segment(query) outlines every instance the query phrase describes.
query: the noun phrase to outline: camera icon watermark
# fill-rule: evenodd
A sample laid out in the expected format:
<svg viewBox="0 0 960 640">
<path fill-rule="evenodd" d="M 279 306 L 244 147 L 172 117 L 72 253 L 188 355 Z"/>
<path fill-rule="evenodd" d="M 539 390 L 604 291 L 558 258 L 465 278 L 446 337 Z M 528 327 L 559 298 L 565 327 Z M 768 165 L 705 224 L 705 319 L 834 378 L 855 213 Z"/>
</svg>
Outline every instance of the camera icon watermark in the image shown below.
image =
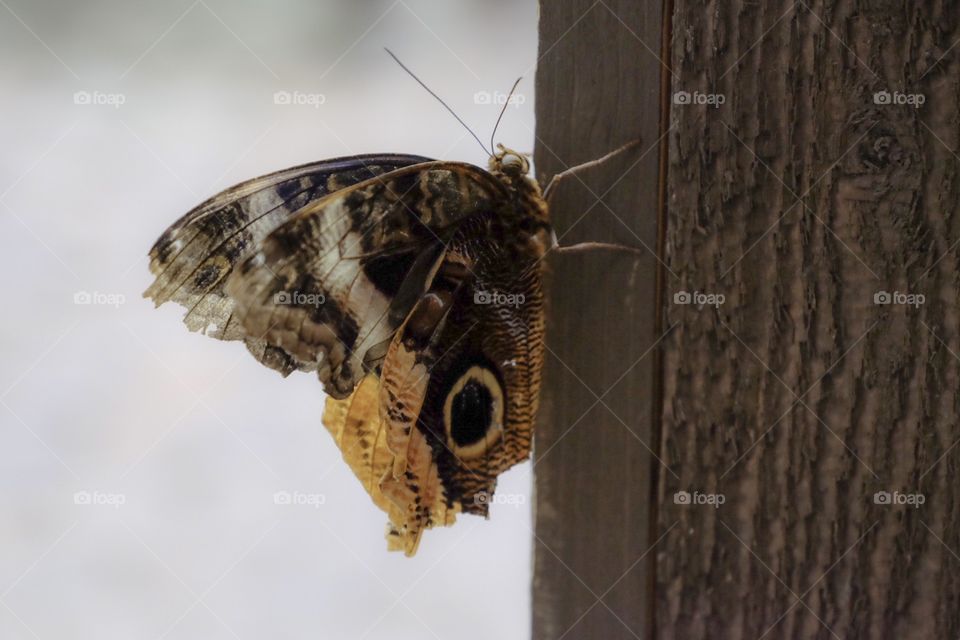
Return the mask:
<svg viewBox="0 0 960 640">
<path fill-rule="evenodd" d="M 97 91 L 90 91 L 82 90 L 74 93 L 73 98 L 74 104 L 84 106 L 111 106 L 118 109 L 127 102 L 125 94 L 119 93 L 108 93 Z"/>
<path fill-rule="evenodd" d="M 324 304 L 326 300 L 325 295 L 321 293 L 305 293 L 297 291 L 289 292 L 283 291 L 275 294 L 273 298 L 273 303 L 277 305 L 285 305 L 308 306 L 318 307 Z"/>
<path fill-rule="evenodd" d="M 697 105 L 710 106 L 717 108 L 726 102 L 726 98 L 725 94 L 719 93 L 703 93 L 698 91 L 690 92 L 680 90 L 673 93 L 673 104 L 682 106 L 691 105 Z"/>
<path fill-rule="evenodd" d="M 309 93 L 297 91 L 290 92 L 290 91 L 281 90 L 273 93 L 273 101 L 275 105 L 310 106 L 314 108 L 318 108 L 326 102 L 326 98 L 324 94 L 318 93 Z"/>
<path fill-rule="evenodd" d="M 877 105 L 900 105 L 911 106 L 917 109 L 925 103 L 926 99 L 925 94 L 919 93 L 908 93 L 897 91 L 892 92 L 884 90 L 873 93 L 873 102 Z"/>
<path fill-rule="evenodd" d="M 483 305 L 510 306 L 517 308 L 525 302 L 525 294 L 504 293 L 497 291 L 478 290 L 474 291 L 474 303 Z"/>
<path fill-rule="evenodd" d="M 682 290 L 674 293 L 673 298 L 673 303 L 679 305 L 695 305 L 699 308 L 706 306 L 713 306 L 717 308 L 725 303 L 725 295 L 718 293 L 709 293 L 696 291 L 692 292 Z"/>
<path fill-rule="evenodd" d="M 879 491 L 873 494 L 873 501 L 875 505 L 890 506 L 911 506 L 916 509 L 925 503 L 925 495 L 921 493 L 904 493 L 897 491 Z"/>
<path fill-rule="evenodd" d="M 501 106 L 508 104 L 516 108 L 525 103 L 526 99 L 524 94 L 518 93 L 508 94 L 498 91 L 491 92 L 484 90 L 474 93 L 473 97 L 474 103 L 480 105 L 497 105 Z"/>
<path fill-rule="evenodd" d="M 284 490 L 273 493 L 273 504 L 287 506 L 309 506 L 314 508 L 318 508 L 326 502 L 326 498 L 325 494 L 319 493 L 311 493 L 296 491 L 291 492 Z"/>
<path fill-rule="evenodd" d="M 916 308 L 925 303 L 925 295 L 921 294 L 914 294 L 896 291 L 892 292 L 884 291 L 876 291 L 873 296 L 873 301 L 875 305 L 901 305 L 912 306 Z"/>
<path fill-rule="evenodd" d="M 682 506 L 711 506 L 714 508 L 718 508 L 726 502 L 725 495 L 720 493 L 706 493 L 698 491 L 689 492 L 681 490 L 674 493 L 673 498 L 674 504 Z"/>
<path fill-rule="evenodd" d="M 83 490 L 73 493 L 73 501 L 75 505 L 90 506 L 111 506 L 117 510 L 126 503 L 126 495 L 122 493 L 117 493 Z"/>
<path fill-rule="evenodd" d="M 526 503 L 526 495 L 515 493 L 501 493 L 495 494 L 484 491 L 480 491 L 474 494 L 473 500 L 474 504 L 480 506 L 485 505 L 498 504 L 511 505 L 517 508 Z"/>
<path fill-rule="evenodd" d="M 125 303 L 125 295 L 121 293 L 104 293 L 104 292 L 80 290 L 73 293 L 73 303 L 76 305 L 94 305 L 111 306 L 118 308 Z"/>
</svg>

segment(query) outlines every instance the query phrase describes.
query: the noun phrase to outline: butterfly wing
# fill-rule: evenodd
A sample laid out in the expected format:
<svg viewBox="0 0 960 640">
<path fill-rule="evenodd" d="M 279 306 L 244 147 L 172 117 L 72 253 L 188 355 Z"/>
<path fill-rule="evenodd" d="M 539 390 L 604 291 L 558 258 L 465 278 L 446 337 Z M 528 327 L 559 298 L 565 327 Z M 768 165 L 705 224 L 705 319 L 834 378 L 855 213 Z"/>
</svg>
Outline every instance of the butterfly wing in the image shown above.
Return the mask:
<svg viewBox="0 0 960 640">
<path fill-rule="evenodd" d="M 465 222 L 450 243 L 427 292 L 418 301 L 391 342 L 379 379 L 379 415 L 373 416 L 374 384 L 368 377 L 349 400 L 328 399 L 324 422 L 334 435 L 346 459 L 377 505 L 389 515 L 388 546 L 414 554 L 424 529 L 452 524 L 458 511 L 486 515 L 499 473 L 529 457 L 533 421 L 536 413 L 543 356 L 543 298 L 539 266 L 510 253 L 508 244 L 482 218 Z"/>
<path fill-rule="evenodd" d="M 159 304 L 172 300 L 188 309 L 184 321 L 188 328 L 223 340 L 244 340 L 251 351 L 261 362 L 286 374 L 297 368 L 309 368 L 309 363 L 298 362 L 287 353 L 257 337 L 249 337 L 236 320 L 233 301 L 224 290 L 225 282 L 238 264 L 257 249 L 267 235 L 302 207 L 331 193 L 399 168 L 430 161 L 426 158 L 409 155 L 377 154 L 334 159 L 291 168 L 240 183 L 207 200 L 189 212 L 165 231 L 150 250 L 150 268 L 156 279 L 144 294 Z"/>
<path fill-rule="evenodd" d="M 538 261 L 517 250 L 498 220 L 510 197 L 496 177 L 468 164 L 421 161 L 413 156 L 379 156 L 300 167 L 236 186 L 195 209 L 168 230 L 151 251 L 151 266 L 158 279 L 146 293 L 159 303 L 172 299 L 188 307 L 187 325 L 222 339 L 243 339 L 261 362 L 287 373 L 293 369 L 316 370 L 329 396 L 323 421 L 374 502 L 389 515 L 389 547 L 413 554 L 426 527 L 452 524 L 458 511 L 485 514 L 499 473 L 528 457 L 543 357 L 543 310 Z"/>
<path fill-rule="evenodd" d="M 227 281 L 226 294 L 236 302 L 234 313 L 248 336 L 257 336 L 317 371 L 327 393 L 336 398 L 346 398 L 368 372 L 377 372 L 394 333 L 429 286 L 452 235 L 463 221 L 482 211 L 489 211 L 503 196 L 503 186 L 489 174 L 469 165 L 434 161 L 406 167 L 340 190 L 306 206 L 266 236 L 257 251 L 246 259 Z"/>
<path fill-rule="evenodd" d="M 526 255 L 513 253 L 510 239 L 483 232 L 480 220 L 459 230 L 460 239 L 451 244 L 447 260 L 456 259 L 452 269 L 442 268 L 432 290 L 448 292 L 447 312 L 423 349 L 430 372 L 415 426 L 431 440 L 448 502 L 459 505 L 464 512 L 486 515 L 499 473 L 529 457 L 533 421 L 537 412 L 544 346 L 544 310 L 540 263 Z"/>
</svg>

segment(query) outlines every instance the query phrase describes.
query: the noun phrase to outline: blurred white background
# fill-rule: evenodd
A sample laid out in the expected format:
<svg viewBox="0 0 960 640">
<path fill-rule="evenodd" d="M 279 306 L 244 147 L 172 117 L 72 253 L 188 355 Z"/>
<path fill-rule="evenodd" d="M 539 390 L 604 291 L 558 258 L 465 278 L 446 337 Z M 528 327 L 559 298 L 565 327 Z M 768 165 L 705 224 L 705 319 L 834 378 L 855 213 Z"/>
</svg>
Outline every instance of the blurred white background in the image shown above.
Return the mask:
<svg viewBox="0 0 960 640">
<path fill-rule="evenodd" d="M 532 151 L 537 8 L 534 0 L 301 2 L 1 0 L 0 7 L 2 114 L 0 128 L 0 248 L 6 304 L 0 322 L 0 506 L 0 639 L 439 638 L 528 638 L 531 537 L 530 463 L 502 475 L 497 492 L 522 497 L 523 505 L 494 504 L 490 521 L 464 515 L 454 528 L 427 532 L 415 559 L 385 551 L 384 516 L 371 503 L 320 423 L 324 397 L 314 376 L 295 372 L 288 380 L 256 363 L 239 343 L 222 343 L 187 331 L 175 304 L 156 310 L 140 296 L 149 282 L 146 251 L 167 226 L 201 200 L 243 179 L 321 158 L 375 151 L 405 152 L 485 164 L 486 156 L 465 131 L 382 51 L 389 46 L 486 139 L 497 115 L 497 99 L 522 74 L 519 103 L 508 109 L 498 139 L 521 151 Z M 318 506 L 274 504 L 278 490 L 323 496 Z M 274 93 L 285 91 L 302 104 L 275 104 Z M 75 304 L 78 291 L 93 294 L 93 304 Z M 76 504 L 75 493 L 88 492 L 92 504 Z"/>
</svg>

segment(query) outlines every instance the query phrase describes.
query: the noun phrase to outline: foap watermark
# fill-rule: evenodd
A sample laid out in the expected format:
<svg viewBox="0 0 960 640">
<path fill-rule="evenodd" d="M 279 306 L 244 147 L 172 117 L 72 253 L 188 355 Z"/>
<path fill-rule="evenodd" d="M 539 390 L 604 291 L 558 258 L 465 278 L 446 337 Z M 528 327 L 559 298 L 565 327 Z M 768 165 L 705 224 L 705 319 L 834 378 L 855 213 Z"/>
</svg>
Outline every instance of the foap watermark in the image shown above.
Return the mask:
<svg viewBox="0 0 960 640">
<path fill-rule="evenodd" d="M 912 306 L 916 308 L 925 303 L 925 296 L 922 294 L 914 294 L 896 291 L 892 292 L 884 291 L 878 291 L 874 293 L 873 300 L 875 305 L 903 305 Z"/>
<path fill-rule="evenodd" d="M 83 490 L 73 493 L 73 501 L 75 505 L 111 506 L 117 509 L 126 503 L 126 496 L 122 493 L 105 492 L 96 490 L 94 491 Z"/>
<path fill-rule="evenodd" d="M 92 106 L 111 106 L 118 109 L 126 103 L 126 96 L 122 93 L 109 93 L 98 91 L 90 91 L 83 90 L 73 93 L 73 101 L 75 105 Z"/>
<path fill-rule="evenodd" d="M 496 291 L 477 290 L 474 294 L 474 303 L 485 305 L 508 306 L 518 307 L 525 302 L 525 298 L 524 294 L 515 293 L 507 293 Z"/>
<path fill-rule="evenodd" d="M 911 106 L 917 109 L 925 103 L 926 99 L 925 95 L 921 93 L 908 93 L 897 91 L 890 92 L 886 90 L 881 90 L 873 94 L 873 102 L 877 105 L 901 105 Z"/>
<path fill-rule="evenodd" d="M 925 495 L 921 493 L 905 493 L 898 491 L 888 492 L 890 491 L 878 491 L 873 496 L 873 501 L 875 505 L 892 506 L 911 506 L 916 509 L 925 503 Z"/>
<path fill-rule="evenodd" d="M 674 493 L 673 500 L 674 504 L 684 506 L 710 506 L 718 508 L 725 503 L 726 499 L 724 494 L 720 493 L 708 493 L 697 491 L 690 492 L 681 490 Z"/>
<path fill-rule="evenodd" d="M 325 295 L 321 293 L 307 293 L 296 291 L 291 292 L 283 291 L 275 294 L 273 300 L 274 304 L 279 305 L 313 306 L 318 307 L 325 303 Z"/>
<path fill-rule="evenodd" d="M 491 92 L 482 90 L 473 94 L 474 103 L 480 105 L 497 105 L 501 106 L 508 104 L 517 107 L 525 103 L 525 95 L 518 93 L 514 93 L 511 95 L 498 91 Z"/>
<path fill-rule="evenodd" d="M 474 503 L 477 505 L 503 504 L 518 507 L 526 503 L 526 496 L 518 493 L 498 493 L 494 494 L 484 491 L 480 491 L 474 495 Z"/>
<path fill-rule="evenodd" d="M 107 293 L 105 292 L 80 290 L 73 294 L 73 302 L 77 305 L 96 305 L 111 306 L 118 308 L 125 303 L 125 296 L 121 293 Z"/>
<path fill-rule="evenodd" d="M 725 295 L 720 293 L 678 291 L 674 293 L 673 300 L 674 304 L 681 305 L 695 305 L 699 308 L 706 306 L 712 306 L 719 308 L 725 301 Z"/>
<path fill-rule="evenodd" d="M 308 106 L 318 108 L 325 103 L 326 99 L 325 95 L 320 93 L 311 93 L 296 91 L 291 92 L 282 90 L 273 93 L 273 102 L 277 105 Z"/>
<path fill-rule="evenodd" d="M 310 506 L 314 508 L 318 508 L 326 502 L 325 494 L 294 491 L 293 492 L 282 490 L 273 494 L 273 503 L 279 505 Z"/>
<path fill-rule="evenodd" d="M 726 102 L 725 94 L 719 93 L 703 93 L 699 91 L 689 92 L 681 90 L 673 93 L 673 103 L 676 105 L 703 105 L 710 106 L 717 108 Z"/>
</svg>

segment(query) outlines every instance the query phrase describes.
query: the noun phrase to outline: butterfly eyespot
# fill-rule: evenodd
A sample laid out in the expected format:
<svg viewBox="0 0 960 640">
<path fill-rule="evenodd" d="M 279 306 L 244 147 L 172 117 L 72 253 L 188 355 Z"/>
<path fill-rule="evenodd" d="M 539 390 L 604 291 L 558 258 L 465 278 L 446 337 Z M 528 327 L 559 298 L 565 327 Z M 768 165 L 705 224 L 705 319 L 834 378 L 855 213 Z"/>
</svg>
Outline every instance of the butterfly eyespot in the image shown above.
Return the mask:
<svg viewBox="0 0 960 640">
<path fill-rule="evenodd" d="M 474 365 L 461 375 L 451 387 L 447 393 L 444 404 L 444 425 L 446 433 L 447 445 L 458 458 L 470 459 L 482 456 L 502 437 L 504 408 L 503 390 L 497 376 L 489 368 L 479 365 Z"/>
</svg>

